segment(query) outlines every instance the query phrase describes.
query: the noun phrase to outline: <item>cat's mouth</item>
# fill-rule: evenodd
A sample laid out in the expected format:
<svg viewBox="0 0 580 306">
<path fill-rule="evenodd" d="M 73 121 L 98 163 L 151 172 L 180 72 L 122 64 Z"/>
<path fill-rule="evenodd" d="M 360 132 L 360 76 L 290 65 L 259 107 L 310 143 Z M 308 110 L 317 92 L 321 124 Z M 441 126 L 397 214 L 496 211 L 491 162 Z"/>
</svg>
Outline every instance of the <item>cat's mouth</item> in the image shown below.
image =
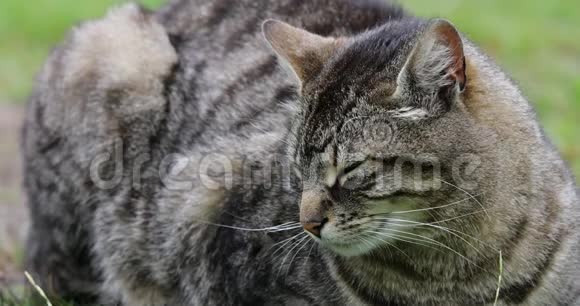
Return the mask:
<svg viewBox="0 0 580 306">
<path fill-rule="evenodd" d="M 363 255 L 369 252 L 375 248 L 375 246 L 369 245 L 371 244 L 355 241 L 346 242 L 328 241 L 321 240 L 321 244 L 335 253 L 342 256 L 346 257 L 350 257 Z"/>
<path fill-rule="evenodd" d="M 376 221 L 372 219 L 366 222 L 356 222 L 357 224 L 345 227 L 353 227 L 348 231 L 342 230 L 332 224 L 322 230 L 320 237 L 314 237 L 322 246 L 339 255 L 345 257 L 363 256 L 387 245 L 391 245 L 396 242 L 395 236 L 405 236 L 414 234 L 408 234 L 400 224 L 393 225 L 386 221 Z"/>
<path fill-rule="evenodd" d="M 370 252 L 379 246 L 376 240 L 368 239 L 368 235 L 365 231 L 372 231 L 372 229 L 364 229 L 360 227 L 357 227 L 356 231 L 350 232 L 344 232 L 330 227 L 323 230 L 320 238 L 316 237 L 316 239 L 322 246 L 339 255 L 346 257 L 360 256 Z"/>
</svg>

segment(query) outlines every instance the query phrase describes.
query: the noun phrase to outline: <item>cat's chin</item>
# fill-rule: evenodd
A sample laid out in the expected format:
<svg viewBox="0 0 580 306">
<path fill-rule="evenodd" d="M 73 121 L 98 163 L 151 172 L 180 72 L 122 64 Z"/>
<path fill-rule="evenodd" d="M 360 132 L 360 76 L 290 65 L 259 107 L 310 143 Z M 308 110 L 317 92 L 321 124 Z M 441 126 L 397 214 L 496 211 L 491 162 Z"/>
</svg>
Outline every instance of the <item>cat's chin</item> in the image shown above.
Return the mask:
<svg viewBox="0 0 580 306">
<path fill-rule="evenodd" d="M 361 243 L 347 243 L 321 242 L 321 244 L 332 252 L 340 256 L 345 257 L 351 257 L 362 256 L 371 253 L 377 247 L 372 245 Z"/>
</svg>

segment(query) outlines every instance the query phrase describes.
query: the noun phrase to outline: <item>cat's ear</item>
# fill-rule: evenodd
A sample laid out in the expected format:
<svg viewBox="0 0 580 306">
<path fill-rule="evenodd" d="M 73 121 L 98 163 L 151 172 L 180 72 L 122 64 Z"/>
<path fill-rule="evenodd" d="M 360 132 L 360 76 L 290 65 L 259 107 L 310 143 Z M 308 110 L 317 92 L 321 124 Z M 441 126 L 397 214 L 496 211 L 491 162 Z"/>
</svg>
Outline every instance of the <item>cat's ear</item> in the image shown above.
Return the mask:
<svg viewBox="0 0 580 306">
<path fill-rule="evenodd" d="M 295 27 L 283 22 L 275 20 L 268 20 L 263 23 L 262 28 L 264 36 L 279 57 L 288 64 L 292 71 L 303 84 L 315 77 L 321 70 L 325 62 L 331 57 L 338 45 L 338 40 L 330 37 L 323 37 Z"/>
<path fill-rule="evenodd" d="M 457 30 L 450 22 L 440 19 L 432 21 L 420 38 L 411 53 L 399 77 L 399 83 L 409 83 L 420 88 L 430 90 L 448 90 L 447 93 L 455 93 L 463 91 L 467 83 L 465 60 L 463 45 L 461 37 Z"/>
</svg>

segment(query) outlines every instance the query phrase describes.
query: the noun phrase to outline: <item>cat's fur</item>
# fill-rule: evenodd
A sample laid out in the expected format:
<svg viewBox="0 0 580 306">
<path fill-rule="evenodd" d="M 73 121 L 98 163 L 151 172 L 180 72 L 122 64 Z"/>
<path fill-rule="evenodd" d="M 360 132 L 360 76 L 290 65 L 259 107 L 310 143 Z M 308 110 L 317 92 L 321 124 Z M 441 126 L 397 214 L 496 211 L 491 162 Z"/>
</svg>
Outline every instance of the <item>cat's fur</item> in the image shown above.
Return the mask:
<svg viewBox="0 0 580 306">
<path fill-rule="evenodd" d="M 574 178 L 537 123 L 534 112 L 512 81 L 485 55 L 444 21 L 425 21 L 409 16 L 396 6 L 373 0 L 264 1 L 246 0 L 174 0 L 153 14 L 130 4 L 111 11 L 105 19 L 80 24 L 46 62 L 30 101 L 24 130 L 25 180 L 32 220 L 27 253 L 28 267 L 45 290 L 80 303 L 112 305 L 479 305 L 494 303 L 498 282 L 500 249 L 503 266 L 499 305 L 580 305 L 580 206 Z M 433 227 L 401 227 L 400 238 L 363 233 L 364 221 L 393 212 L 393 206 L 402 211 L 432 208 L 400 222 L 426 222 L 449 230 Z M 391 159 L 402 158 L 418 163 L 436 164 L 443 185 L 427 175 L 430 188 L 414 189 L 405 178 L 397 189 L 389 184 L 397 165 L 406 178 L 410 170 Z M 330 220 L 322 229 L 323 241 L 302 234 L 299 227 L 271 227 L 320 214 L 322 210 Z M 388 182 L 359 194 L 357 187 L 341 188 L 359 168 L 376 174 L 377 162 L 383 171 L 371 178 Z M 319 35 L 312 34 L 276 21 L 266 22 L 263 35 L 260 24 L 271 17 Z M 469 177 L 470 184 L 461 187 L 454 172 Z M 329 236 L 353 243 L 338 248 Z M 369 195 L 383 199 L 377 203 L 368 200 Z M 434 38 L 450 38 L 444 44 Z"/>
</svg>

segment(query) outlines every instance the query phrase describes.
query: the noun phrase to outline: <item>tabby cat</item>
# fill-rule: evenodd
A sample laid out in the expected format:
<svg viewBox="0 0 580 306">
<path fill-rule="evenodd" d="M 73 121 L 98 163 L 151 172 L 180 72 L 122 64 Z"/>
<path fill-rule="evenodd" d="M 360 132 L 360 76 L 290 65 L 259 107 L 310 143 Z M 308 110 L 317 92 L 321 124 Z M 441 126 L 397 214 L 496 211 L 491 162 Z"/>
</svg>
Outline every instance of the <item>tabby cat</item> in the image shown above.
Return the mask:
<svg viewBox="0 0 580 306">
<path fill-rule="evenodd" d="M 534 110 L 507 75 L 447 20 L 414 18 L 395 5 L 374 0 L 214 0 L 173 0 L 154 13 L 130 3 L 110 11 L 104 19 L 83 23 L 53 52 L 39 76 L 30 101 L 24 129 L 25 183 L 32 220 L 27 252 L 28 268 L 45 291 L 80 305 L 174 306 L 190 305 L 580 305 L 580 204 L 574 178 L 536 121 Z"/>
</svg>

